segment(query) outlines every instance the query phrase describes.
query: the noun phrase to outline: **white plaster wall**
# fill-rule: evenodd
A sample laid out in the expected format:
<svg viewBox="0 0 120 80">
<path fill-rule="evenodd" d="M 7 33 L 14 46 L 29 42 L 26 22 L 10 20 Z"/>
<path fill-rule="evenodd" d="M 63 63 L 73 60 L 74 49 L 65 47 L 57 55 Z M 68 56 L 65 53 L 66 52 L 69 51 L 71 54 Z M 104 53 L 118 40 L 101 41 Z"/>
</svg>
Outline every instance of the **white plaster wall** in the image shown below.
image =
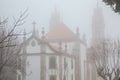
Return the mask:
<svg viewBox="0 0 120 80">
<path fill-rule="evenodd" d="M 45 51 L 46 49 L 46 53 L 54 53 L 47 45 Z"/>
<path fill-rule="evenodd" d="M 26 64 L 27 64 L 26 69 L 27 77 L 26 75 L 26 80 L 40 80 L 40 56 L 28 56 L 27 59 Z"/>
<path fill-rule="evenodd" d="M 90 80 L 92 80 L 92 67 L 90 63 L 89 65 L 90 75 L 89 73 L 90 77 Z"/>
<path fill-rule="evenodd" d="M 74 46 L 75 46 L 75 42 L 62 42 L 62 49 L 64 52 L 65 48 L 65 44 L 67 44 L 67 53 L 72 54 Z M 59 43 L 57 42 L 58 43 L 54 42 L 56 43 L 50 43 L 53 45 L 57 47 L 58 49 L 59 47 Z"/>
<path fill-rule="evenodd" d="M 34 39 L 30 40 L 29 44 L 27 46 L 27 53 L 40 53 L 40 46 L 39 46 L 37 41 Z M 33 40 L 35 41 L 35 46 L 32 46 L 31 43 Z"/>
<path fill-rule="evenodd" d="M 67 53 L 72 54 L 75 43 L 76 42 L 66 42 L 68 43 L 64 42 L 63 41 L 62 46 L 63 50 L 65 50 L 65 44 L 67 44 Z"/>
<path fill-rule="evenodd" d="M 73 69 L 72 70 L 73 80 L 75 80 L 75 59 L 71 59 L 73 60 Z"/>
<path fill-rule="evenodd" d="M 80 67 L 81 65 L 81 80 L 85 80 L 85 73 L 86 65 L 85 67 L 86 57 L 86 46 L 82 44 L 81 45 L 80 50 L 80 54 L 81 62 L 80 60 L 81 64 Z"/>
</svg>

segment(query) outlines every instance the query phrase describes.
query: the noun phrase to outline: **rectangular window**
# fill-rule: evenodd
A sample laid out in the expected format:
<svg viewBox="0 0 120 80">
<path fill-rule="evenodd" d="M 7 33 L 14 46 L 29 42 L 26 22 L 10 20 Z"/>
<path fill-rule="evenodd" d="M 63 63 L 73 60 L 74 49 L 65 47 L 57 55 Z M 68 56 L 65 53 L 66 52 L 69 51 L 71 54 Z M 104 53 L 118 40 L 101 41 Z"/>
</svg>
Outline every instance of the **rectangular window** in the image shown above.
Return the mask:
<svg viewBox="0 0 120 80">
<path fill-rule="evenodd" d="M 57 66 L 56 61 L 56 57 L 54 56 L 50 56 L 49 59 L 49 68 L 52 69 L 56 69 L 57 68 L 56 64 Z"/>
<path fill-rule="evenodd" d="M 56 80 L 56 75 L 51 75 L 50 78 L 50 80 Z"/>
<path fill-rule="evenodd" d="M 66 76 L 64 74 L 64 79 L 62 80 L 66 80 Z"/>
<path fill-rule="evenodd" d="M 18 80 L 21 80 L 21 75 L 18 75 Z"/>
</svg>

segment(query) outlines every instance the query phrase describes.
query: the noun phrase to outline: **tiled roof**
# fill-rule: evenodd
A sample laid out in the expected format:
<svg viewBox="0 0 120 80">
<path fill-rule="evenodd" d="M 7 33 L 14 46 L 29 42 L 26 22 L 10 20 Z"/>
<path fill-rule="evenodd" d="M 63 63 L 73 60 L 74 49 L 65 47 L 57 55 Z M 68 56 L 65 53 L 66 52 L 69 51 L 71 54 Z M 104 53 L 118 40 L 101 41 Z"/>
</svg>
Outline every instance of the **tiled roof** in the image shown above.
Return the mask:
<svg viewBox="0 0 120 80">
<path fill-rule="evenodd" d="M 62 50 L 61 51 L 59 47 L 52 44 L 49 44 L 50 47 L 54 50 L 61 53 L 65 53 L 66 52 Z"/>
<path fill-rule="evenodd" d="M 75 40 L 77 38 L 76 34 L 69 29 L 64 23 L 59 23 L 61 24 L 56 25 L 54 29 L 46 34 L 45 36 L 45 40 L 54 40 L 52 41 L 57 40 Z"/>
</svg>

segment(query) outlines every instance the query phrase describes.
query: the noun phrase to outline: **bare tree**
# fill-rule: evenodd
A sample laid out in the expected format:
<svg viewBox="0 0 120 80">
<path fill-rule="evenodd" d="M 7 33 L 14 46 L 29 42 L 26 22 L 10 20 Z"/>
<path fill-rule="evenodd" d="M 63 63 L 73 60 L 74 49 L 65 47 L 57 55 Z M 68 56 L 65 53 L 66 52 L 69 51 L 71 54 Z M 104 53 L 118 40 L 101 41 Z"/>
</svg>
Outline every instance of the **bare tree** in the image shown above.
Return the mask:
<svg viewBox="0 0 120 80">
<path fill-rule="evenodd" d="M 26 22 L 24 20 L 27 16 L 26 14 L 27 10 L 26 10 L 22 13 L 21 13 L 19 17 L 17 18 L 19 19 L 15 19 L 14 17 L 14 22 L 12 27 L 11 25 L 10 29 L 8 26 L 4 26 L 8 23 L 8 19 L 1 20 L 0 23 L 0 29 L 1 27 L 0 32 L 0 80 L 7 80 L 11 77 L 13 77 L 6 74 L 9 72 L 12 73 L 12 72 L 16 72 L 17 66 L 17 60 L 19 57 L 19 45 L 18 47 L 19 42 L 18 38 L 19 34 L 15 32 L 17 27 L 22 25 Z"/>
<path fill-rule="evenodd" d="M 118 39 L 116 40 L 106 40 L 102 42 L 99 44 L 95 45 L 91 48 L 92 58 L 95 64 L 97 70 L 97 74 L 102 78 L 104 79 L 102 80 L 118 80 L 120 76 L 120 40 Z"/>
</svg>

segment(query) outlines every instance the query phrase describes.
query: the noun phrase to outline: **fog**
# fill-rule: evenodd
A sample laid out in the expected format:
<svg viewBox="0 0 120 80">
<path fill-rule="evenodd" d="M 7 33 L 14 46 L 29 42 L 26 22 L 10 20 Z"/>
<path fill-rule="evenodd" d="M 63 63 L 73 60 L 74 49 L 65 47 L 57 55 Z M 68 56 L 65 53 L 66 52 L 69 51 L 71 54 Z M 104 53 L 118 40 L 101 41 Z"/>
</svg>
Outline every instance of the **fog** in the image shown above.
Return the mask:
<svg viewBox="0 0 120 80">
<path fill-rule="evenodd" d="M 27 17 L 26 22 L 22 28 L 25 28 L 28 32 L 32 30 L 32 22 L 35 21 L 37 23 L 36 28 L 38 28 L 40 32 L 41 31 L 41 27 L 45 27 L 47 33 L 49 27 L 49 23 L 51 15 L 55 8 L 60 12 L 61 18 L 64 23 L 75 32 L 77 26 L 79 26 L 80 30 L 80 34 L 83 35 L 85 33 L 88 40 L 91 39 L 91 31 L 92 17 L 94 10 L 97 6 L 97 4 L 102 8 L 104 17 L 105 24 L 106 30 L 106 35 L 113 36 L 119 36 L 119 30 L 120 22 L 119 24 L 120 19 L 120 15 L 116 13 L 113 12 L 111 8 L 107 6 L 100 0 L 0 0 L 0 14 L 1 18 L 4 18 L 8 17 L 11 21 L 13 16 L 17 17 L 21 11 L 25 11 L 23 10 L 28 9 L 29 16 Z"/>
<path fill-rule="evenodd" d="M 27 69 L 25 71 L 27 75 L 25 80 L 32 80 L 34 79 L 39 80 L 43 79 L 44 80 L 62 80 L 63 76 L 67 78 L 67 80 L 95 80 L 96 76 L 99 78 L 96 73 L 94 64 L 90 62 L 89 62 L 91 51 L 89 51 L 89 48 L 92 41 L 92 23 L 94 10 L 99 6 L 102 10 L 103 15 L 104 17 L 105 31 L 105 36 L 108 37 L 113 37 L 115 38 L 120 37 L 120 14 L 113 12 L 113 10 L 108 6 L 103 3 L 102 0 L 0 0 L 0 19 L 3 19 L 8 18 L 9 23 L 8 21 L 7 25 L 10 26 L 13 22 L 13 17 L 18 18 L 18 15 L 22 12 L 24 12 L 27 8 L 27 12 L 28 16 L 25 20 L 25 24 L 20 27 L 16 28 L 22 32 L 20 33 L 23 33 L 25 28 L 27 33 L 31 32 L 33 29 L 33 32 L 30 38 L 26 39 L 25 35 L 24 37 L 22 47 L 20 51 L 21 54 L 25 54 L 29 56 L 26 57 L 22 56 L 22 62 L 29 65 L 25 65 L 23 66 Z M 60 40 L 58 40 L 60 36 L 52 36 L 53 40 L 53 42 L 48 39 L 48 42 L 46 38 L 46 42 L 50 44 L 49 45 L 45 43 L 44 44 L 44 31 L 46 34 L 49 30 L 51 14 L 55 11 L 55 9 L 60 13 L 60 17 L 62 22 L 68 26 L 71 30 L 72 30 L 71 32 L 68 28 L 63 28 L 65 32 L 66 30 L 71 34 L 66 34 L 69 36 L 62 36 L 63 37 L 60 42 Z M 93 42 L 100 39 L 102 40 L 105 37 L 100 37 L 103 36 L 102 31 L 104 32 L 103 28 L 100 29 L 100 32 L 97 28 L 99 28 L 99 25 L 93 32 L 97 33 L 97 30 L 99 34 L 94 36 L 95 40 L 93 38 Z M 36 23 L 35 29 L 39 31 L 39 37 L 37 34 L 37 37 L 33 28 L 33 22 L 37 22 Z M 72 31 L 73 31 L 75 34 L 73 33 L 74 38 L 73 36 L 71 39 L 65 40 L 67 38 L 71 37 Z M 86 46 L 86 41 L 84 37 L 83 38 L 84 33 L 86 35 L 87 41 L 88 44 Z M 21 70 L 21 74 L 16 73 L 24 78 L 25 78 Z M 78 26 L 80 30 L 76 35 L 77 30 L 76 32 L 76 30 Z M 42 32 L 43 38 L 39 39 L 41 34 Z M 45 27 L 43 32 L 41 27 Z M 59 35 L 63 32 L 62 31 L 58 33 Z M 82 39 L 79 39 L 79 33 L 80 31 L 80 38 Z M 63 26 L 60 27 L 66 27 L 66 26 L 62 24 Z M 63 53 L 62 56 L 60 56 L 62 55 L 58 53 Z M 55 41 L 54 40 L 55 37 L 57 37 Z M 50 68 L 51 65 L 54 68 Z M 40 41 L 43 40 L 43 42 Z M 48 37 L 49 39 L 49 34 Z"/>
</svg>

